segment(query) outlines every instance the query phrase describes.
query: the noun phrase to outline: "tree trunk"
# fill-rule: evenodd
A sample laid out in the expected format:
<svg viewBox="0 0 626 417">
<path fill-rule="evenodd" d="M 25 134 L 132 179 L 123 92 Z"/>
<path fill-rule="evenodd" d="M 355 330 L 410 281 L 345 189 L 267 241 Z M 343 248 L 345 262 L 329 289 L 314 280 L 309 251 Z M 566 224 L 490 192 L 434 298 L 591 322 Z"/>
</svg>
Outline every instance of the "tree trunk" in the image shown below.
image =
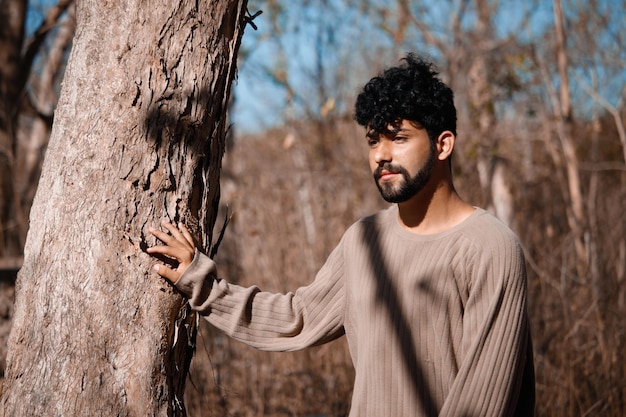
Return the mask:
<svg viewBox="0 0 626 417">
<path fill-rule="evenodd" d="M 553 0 L 554 10 L 556 41 L 555 50 L 558 66 L 560 86 L 559 91 L 559 107 L 555 107 L 557 132 L 562 146 L 567 177 L 569 196 L 569 207 L 567 211 L 567 219 L 573 234 L 575 251 L 577 256 L 577 268 L 580 276 L 584 276 L 588 268 L 588 249 L 585 243 L 585 234 L 588 233 L 586 222 L 586 216 L 580 176 L 578 166 L 578 159 L 573 134 L 573 120 L 568 72 L 568 59 L 565 38 L 564 17 L 560 0 Z"/>
<path fill-rule="evenodd" d="M 21 122 L 18 127 L 15 162 L 16 168 L 13 181 L 14 195 L 19 196 L 19 210 L 22 215 L 19 224 L 19 232 L 24 242 L 28 229 L 28 218 L 40 176 L 46 147 L 50 138 L 53 116 L 59 97 L 59 87 L 67 60 L 66 55 L 72 44 L 75 31 L 75 8 L 72 2 L 68 5 L 60 3 L 48 12 L 48 16 L 42 25 L 47 24 L 58 28 L 47 44 L 45 59 L 41 58 L 35 75 L 29 71 L 28 94 L 27 104 L 23 105 Z M 26 43 L 32 45 L 38 41 L 32 39 Z M 61 21 L 57 20 L 62 15 L 66 16 Z M 33 36 L 39 38 L 45 36 L 42 34 Z M 51 32 L 47 28 L 46 33 Z M 44 32 L 40 29 L 38 33 Z"/>
<path fill-rule="evenodd" d="M 183 299 L 164 281 L 149 272 L 154 261 L 143 250 L 154 243 L 147 230 L 164 218 L 189 224 L 202 246 L 210 246 L 219 192 L 219 176 L 223 152 L 227 105 L 244 23 L 245 0 L 225 0 L 200 3 L 185 0 L 179 2 L 135 0 L 116 2 L 86 0 L 77 2 L 77 30 L 39 186 L 33 206 L 23 265 L 17 280 L 14 323 L 9 342 L 6 379 L 2 399 L 2 416 L 110 416 L 162 416 L 185 415 L 182 400 L 195 320 L 189 315 Z"/>
<path fill-rule="evenodd" d="M 479 181 L 483 192 L 483 198 L 482 205 L 491 211 L 501 220 L 510 226 L 513 220 L 514 212 L 512 192 L 507 177 L 507 165 L 505 159 L 497 157 L 499 139 L 494 134 L 497 123 L 495 111 L 496 105 L 496 97 L 493 85 L 494 64 L 488 57 L 494 54 L 493 47 L 494 32 L 492 20 L 494 11 L 488 0 L 475 0 L 474 4 L 477 12 L 477 19 L 475 27 L 472 33 L 474 37 L 467 74 L 469 81 L 467 87 L 471 127 L 477 139 L 477 168 Z"/>
</svg>

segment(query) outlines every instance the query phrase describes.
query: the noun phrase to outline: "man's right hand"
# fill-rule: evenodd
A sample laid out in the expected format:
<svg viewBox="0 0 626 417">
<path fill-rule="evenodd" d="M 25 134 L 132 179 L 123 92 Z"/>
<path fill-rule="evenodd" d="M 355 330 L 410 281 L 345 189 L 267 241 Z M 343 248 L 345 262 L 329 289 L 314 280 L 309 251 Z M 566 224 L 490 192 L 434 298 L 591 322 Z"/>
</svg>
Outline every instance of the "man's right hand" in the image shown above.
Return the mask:
<svg viewBox="0 0 626 417">
<path fill-rule="evenodd" d="M 179 262 L 177 269 L 173 269 L 163 264 L 155 264 L 154 269 L 157 274 L 175 284 L 194 259 L 196 249 L 193 238 L 186 227 L 181 223 L 178 224 L 178 228 L 166 221 L 162 221 L 162 226 L 168 230 L 171 234 L 166 233 L 157 229 L 151 227 L 148 231 L 165 244 L 163 245 L 154 246 L 147 249 L 147 253 L 153 255 L 157 254 L 166 256 Z"/>
</svg>

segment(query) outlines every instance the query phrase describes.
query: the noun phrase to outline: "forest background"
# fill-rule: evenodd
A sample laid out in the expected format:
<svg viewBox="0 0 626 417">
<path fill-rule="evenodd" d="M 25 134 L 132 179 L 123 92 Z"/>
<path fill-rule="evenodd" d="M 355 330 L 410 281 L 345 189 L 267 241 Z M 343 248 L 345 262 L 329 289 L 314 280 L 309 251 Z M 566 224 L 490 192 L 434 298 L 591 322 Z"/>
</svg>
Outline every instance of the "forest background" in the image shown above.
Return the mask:
<svg viewBox="0 0 626 417">
<path fill-rule="evenodd" d="M 626 227 L 626 133 L 624 128 L 626 89 L 626 4 L 618 0 L 499 1 L 495 0 L 326 0 L 310 1 L 258 0 L 249 2 L 250 19 L 238 60 L 239 72 L 230 116 L 232 123 L 222 177 L 222 216 L 232 216 L 217 258 L 221 274 L 242 285 L 256 284 L 268 291 L 292 291 L 311 280 L 344 231 L 355 220 L 385 206 L 372 182 L 363 130 L 352 121 L 352 106 L 358 90 L 368 79 L 412 50 L 434 59 L 445 81 L 454 89 L 459 115 L 459 146 L 455 154 L 454 169 L 457 189 L 468 202 L 491 210 L 520 236 L 528 261 L 531 324 L 535 354 L 538 416 L 623 416 L 626 410 Z M 8 114 L 16 121 L 0 145 L 0 251 L 2 335 L 10 328 L 14 272 L 19 265 L 28 225 L 28 215 L 38 180 L 74 28 L 73 1 L 30 1 L 24 22 L 10 20 L 11 5 L 25 1 L 0 1 L 5 22 L 24 25 L 25 37 L 19 41 L 20 63 L 15 81 L 7 88 L 6 45 L 0 46 L 3 83 L 0 119 L 5 128 Z M 202 327 L 187 392 L 189 416 L 342 416 L 348 413 L 353 372 L 344 340 L 297 353 L 262 353 L 230 340 L 206 325 Z M 2 339 L 0 353 L 4 359 L 6 342 Z"/>
</svg>

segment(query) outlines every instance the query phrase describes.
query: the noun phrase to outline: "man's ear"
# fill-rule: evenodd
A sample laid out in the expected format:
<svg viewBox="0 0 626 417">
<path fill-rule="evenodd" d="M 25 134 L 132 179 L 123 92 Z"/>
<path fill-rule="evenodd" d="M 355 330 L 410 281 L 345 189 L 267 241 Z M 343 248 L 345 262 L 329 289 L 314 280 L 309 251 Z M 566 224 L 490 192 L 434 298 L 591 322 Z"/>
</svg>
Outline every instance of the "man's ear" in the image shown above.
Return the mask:
<svg viewBox="0 0 626 417">
<path fill-rule="evenodd" d="M 456 137 L 451 131 L 445 130 L 438 136 L 436 146 L 437 144 L 437 158 L 442 161 L 449 158 L 452 154 L 455 145 L 455 141 Z"/>
</svg>

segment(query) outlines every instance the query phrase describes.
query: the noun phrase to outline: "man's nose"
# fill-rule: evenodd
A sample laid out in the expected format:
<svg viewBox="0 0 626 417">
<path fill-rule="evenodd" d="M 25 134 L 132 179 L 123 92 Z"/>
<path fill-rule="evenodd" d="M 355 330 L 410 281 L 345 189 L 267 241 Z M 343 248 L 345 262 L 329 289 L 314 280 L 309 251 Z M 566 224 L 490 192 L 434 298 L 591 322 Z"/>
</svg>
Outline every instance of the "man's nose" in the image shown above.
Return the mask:
<svg viewBox="0 0 626 417">
<path fill-rule="evenodd" d="M 376 147 L 374 151 L 374 159 L 377 164 L 381 164 L 387 162 L 391 162 L 391 147 L 390 141 L 385 140 L 381 140 Z"/>
</svg>

